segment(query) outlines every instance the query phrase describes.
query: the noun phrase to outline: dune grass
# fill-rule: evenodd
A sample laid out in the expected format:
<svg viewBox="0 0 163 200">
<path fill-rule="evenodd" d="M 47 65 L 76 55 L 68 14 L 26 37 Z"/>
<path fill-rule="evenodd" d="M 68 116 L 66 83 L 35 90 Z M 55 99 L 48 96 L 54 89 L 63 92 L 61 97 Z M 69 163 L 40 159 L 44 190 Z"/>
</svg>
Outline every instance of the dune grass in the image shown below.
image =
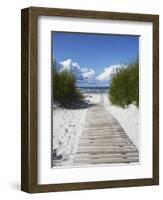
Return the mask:
<svg viewBox="0 0 163 200">
<path fill-rule="evenodd" d="M 123 107 L 127 106 L 132 103 L 138 106 L 139 106 L 139 66 L 138 59 L 136 59 L 128 64 L 128 65 L 118 69 L 116 69 L 112 78 L 109 91 L 109 96 L 112 104 L 117 105 Z"/>
<path fill-rule="evenodd" d="M 76 84 L 76 79 L 74 74 L 70 71 L 66 70 L 59 72 L 56 68 L 55 63 L 54 61 L 53 72 L 53 101 L 55 101 L 59 103 L 60 105 L 64 106 L 71 103 L 76 102 L 82 99 L 83 97 L 83 96 L 80 92 L 76 87 L 75 82 Z"/>
</svg>

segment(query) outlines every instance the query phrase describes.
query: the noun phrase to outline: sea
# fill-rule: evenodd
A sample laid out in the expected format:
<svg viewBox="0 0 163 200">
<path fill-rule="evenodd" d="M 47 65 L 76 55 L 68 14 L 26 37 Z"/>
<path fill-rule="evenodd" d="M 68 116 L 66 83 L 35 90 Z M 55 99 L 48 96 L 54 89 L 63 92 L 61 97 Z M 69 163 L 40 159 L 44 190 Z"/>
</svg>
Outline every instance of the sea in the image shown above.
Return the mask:
<svg viewBox="0 0 163 200">
<path fill-rule="evenodd" d="M 96 87 L 98 86 L 94 87 L 90 86 L 92 87 L 77 87 L 81 92 L 82 93 L 107 93 L 109 89 L 109 87 Z"/>
</svg>

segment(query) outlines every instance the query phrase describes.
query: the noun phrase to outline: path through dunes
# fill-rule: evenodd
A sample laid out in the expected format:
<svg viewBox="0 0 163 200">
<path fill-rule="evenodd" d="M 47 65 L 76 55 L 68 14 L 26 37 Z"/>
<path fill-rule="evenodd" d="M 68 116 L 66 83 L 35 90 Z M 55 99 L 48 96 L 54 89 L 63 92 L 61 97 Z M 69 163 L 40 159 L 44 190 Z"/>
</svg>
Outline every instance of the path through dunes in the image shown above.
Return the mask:
<svg viewBox="0 0 163 200">
<path fill-rule="evenodd" d="M 135 146 L 128 137 L 116 119 L 104 108 L 103 104 L 96 104 L 88 109 L 85 121 L 85 125 L 80 139 L 77 151 L 74 158 L 73 165 L 80 165 L 103 164 L 126 163 L 133 163 L 139 161 L 139 153 Z"/>
</svg>

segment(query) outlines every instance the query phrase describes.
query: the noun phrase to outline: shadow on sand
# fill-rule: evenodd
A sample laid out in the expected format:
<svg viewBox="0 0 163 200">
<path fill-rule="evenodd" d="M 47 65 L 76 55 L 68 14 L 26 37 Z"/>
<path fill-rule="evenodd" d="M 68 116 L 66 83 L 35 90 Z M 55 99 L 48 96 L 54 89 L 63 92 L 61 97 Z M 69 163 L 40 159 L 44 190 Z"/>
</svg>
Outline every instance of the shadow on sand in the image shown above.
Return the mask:
<svg viewBox="0 0 163 200">
<path fill-rule="evenodd" d="M 71 109 L 83 109 L 95 106 L 96 104 L 97 106 L 97 104 L 84 101 L 77 101 L 79 102 L 75 102 L 67 103 L 63 105 L 59 105 L 53 104 L 53 107 L 54 109 L 58 107 L 60 108 Z"/>
</svg>

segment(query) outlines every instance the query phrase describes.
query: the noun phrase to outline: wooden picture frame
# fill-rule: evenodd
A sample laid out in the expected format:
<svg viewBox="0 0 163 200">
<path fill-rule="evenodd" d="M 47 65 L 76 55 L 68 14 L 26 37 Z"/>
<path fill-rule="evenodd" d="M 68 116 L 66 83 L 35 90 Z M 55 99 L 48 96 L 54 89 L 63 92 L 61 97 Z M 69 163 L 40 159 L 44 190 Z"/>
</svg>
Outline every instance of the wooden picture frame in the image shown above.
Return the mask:
<svg viewBox="0 0 163 200">
<path fill-rule="evenodd" d="M 138 14 L 94 11 L 62 9 L 54 8 L 29 7 L 29 8 L 22 9 L 21 14 L 21 190 L 29 193 L 46 192 L 65 191 L 72 190 L 95 189 L 122 187 L 140 186 L 157 185 L 159 184 L 159 15 L 143 14 Z M 131 179 L 125 180 L 100 181 L 90 182 L 84 182 L 68 183 L 39 185 L 37 182 L 38 173 L 37 168 L 37 141 L 38 137 L 37 128 L 37 116 L 38 118 L 37 109 L 37 68 L 38 70 L 37 61 L 37 20 L 39 16 L 56 16 L 80 18 L 91 19 L 99 19 L 120 20 L 127 21 L 150 22 L 153 24 L 153 174 L 152 178 Z"/>
</svg>

